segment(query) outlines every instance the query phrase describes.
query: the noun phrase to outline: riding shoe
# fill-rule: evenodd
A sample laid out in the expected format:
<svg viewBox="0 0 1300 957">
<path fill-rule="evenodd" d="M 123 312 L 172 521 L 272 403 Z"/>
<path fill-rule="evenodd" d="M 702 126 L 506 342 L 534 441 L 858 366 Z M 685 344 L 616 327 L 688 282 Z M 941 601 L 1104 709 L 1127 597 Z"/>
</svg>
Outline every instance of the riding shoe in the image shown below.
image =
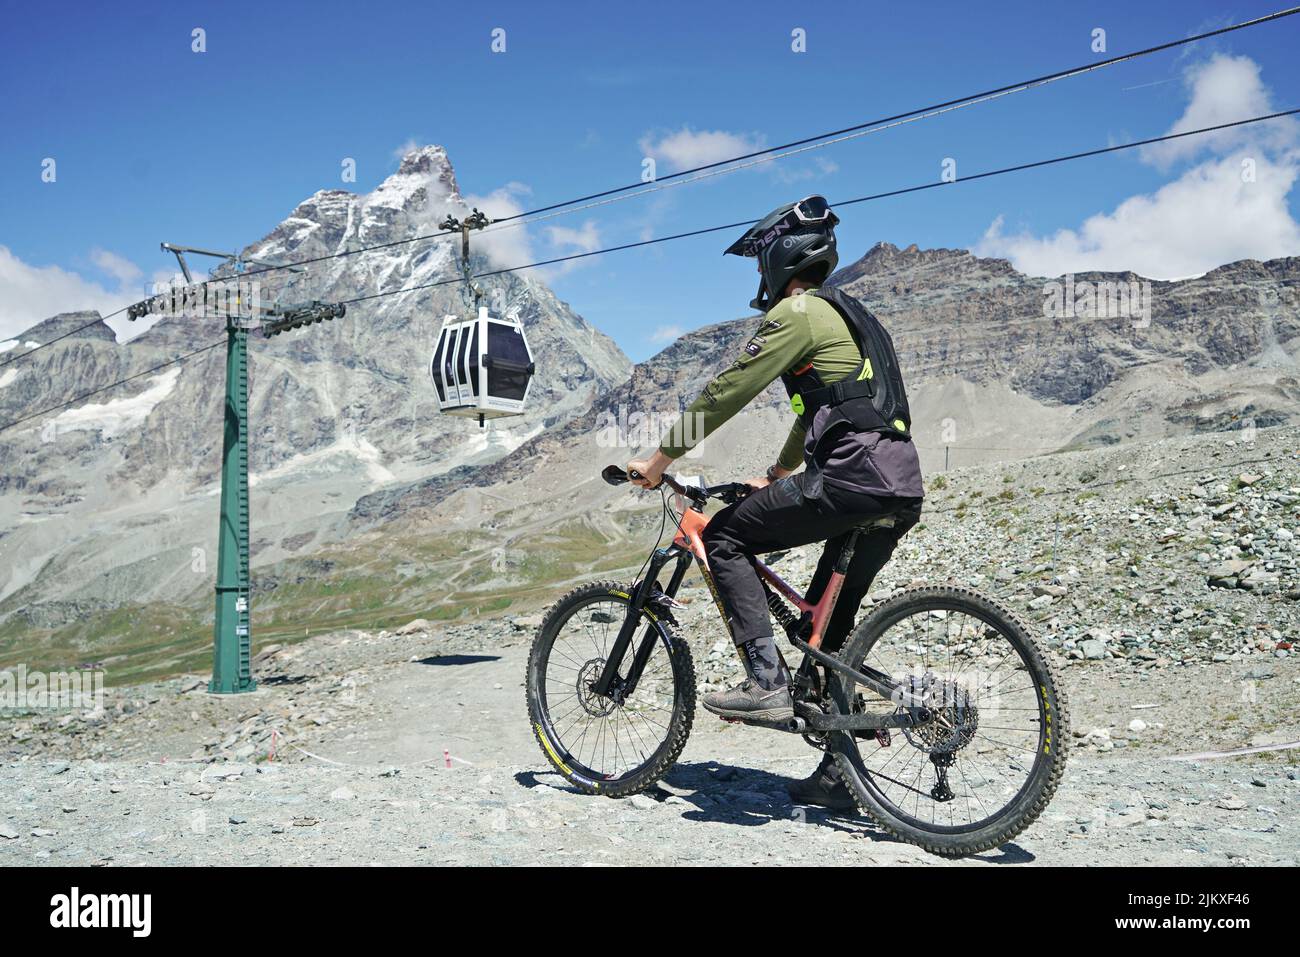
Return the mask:
<svg viewBox="0 0 1300 957">
<path fill-rule="evenodd" d="M 767 691 L 752 679 L 746 679 L 741 685 L 731 689 L 709 693 L 701 700 L 706 709 L 722 718 L 774 722 L 785 721 L 794 718 L 793 701 L 787 684 Z"/>
<path fill-rule="evenodd" d="M 786 789 L 793 803 L 817 806 L 839 811 L 851 811 L 857 809 L 857 805 L 848 788 L 844 783 L 832 755 L 825 755 L 816 770 L 807 778 L 789 783 Z"/>
</svg>

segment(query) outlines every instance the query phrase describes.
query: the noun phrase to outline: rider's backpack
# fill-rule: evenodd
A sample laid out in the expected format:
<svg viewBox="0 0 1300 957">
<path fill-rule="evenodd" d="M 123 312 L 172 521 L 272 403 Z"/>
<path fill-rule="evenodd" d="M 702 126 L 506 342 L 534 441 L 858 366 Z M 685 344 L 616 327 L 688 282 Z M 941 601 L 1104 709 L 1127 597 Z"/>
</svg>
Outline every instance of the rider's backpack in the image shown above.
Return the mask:
<svg viewBox="0 0 1300 957">
<path fill-rule="evenodd" d="M 890 336 L 875 316 L 854 298 L 835 288 L 825 286 L 810 293 L 830 303 L 845 320 L 863 356 L 863 364 L 858 374 L 827 385 L 810 365 L 804 369 L 785 373 L 782 377 L 794 410 L 809 428 L 818 410 L 825 406 L 832 406 L 832 412 L 820 432 L 825 435 L 841 424 L 856 432 L 878 432 L 908 437 L 911 422 L 909 406 L 898 359 Z"/>
</svg>

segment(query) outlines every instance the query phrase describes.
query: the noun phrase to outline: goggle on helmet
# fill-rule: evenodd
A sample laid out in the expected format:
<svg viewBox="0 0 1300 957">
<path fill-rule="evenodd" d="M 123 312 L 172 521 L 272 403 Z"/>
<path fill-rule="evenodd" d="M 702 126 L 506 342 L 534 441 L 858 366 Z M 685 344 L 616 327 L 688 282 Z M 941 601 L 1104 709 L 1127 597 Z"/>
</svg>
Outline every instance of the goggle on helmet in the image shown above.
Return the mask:
<svg viewBox="0 0 1300 957">
<path fill-rule="evenodd" d="M 813 195 L 794 203 L 778 207 L 753 226 L 723 253 L 758 258 L 761 278 L 757 296 L 750 303 L 753 308 L 765 312 L 781 299 L 790 280 L 816 267 L 822 267 L 822 279 L 831 274 L 839 262 L 833 228 L 839 221 L 823 196 Z"/>
</svg>

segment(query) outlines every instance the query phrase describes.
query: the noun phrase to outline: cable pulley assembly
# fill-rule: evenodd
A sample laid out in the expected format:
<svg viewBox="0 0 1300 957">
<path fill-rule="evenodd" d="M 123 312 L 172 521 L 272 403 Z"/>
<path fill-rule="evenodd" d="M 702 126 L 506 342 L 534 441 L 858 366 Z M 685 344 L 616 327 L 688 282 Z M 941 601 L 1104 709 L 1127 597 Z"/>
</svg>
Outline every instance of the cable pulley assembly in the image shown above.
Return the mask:
<svg viewBox="0 0 1300 957">
<path fill-rule="evenodd" d="M 264 311 L 265 315 L 275 317 L 263 320 L 262 327 L 264 338 L 270 338 L 282 333 L 325 321 L 343 317 L 346 313 L 346 305 L 341 303 L 325 303 L 318 300 L 306 304 L 289 306 L 274 306 Z"/>
<path fill-rule="evenodd" d="M 487 307 L 480 305 L 484 289 L 472 280 L 469 233 L 485 228 L 492 221 L 475 207 L 462 221 L 449 214 L 439 226 L 444 230 L 461 233 L 461 269 L 467 303 L 474 317 L 466 319 L 453 315 L 445 315 L 430 366 L 440 411 L 452 415 L 477 417 L 481 427 L 487 419 L 523 414 L 536 367 L 520 320 L 492 316 Z"/>
<path fill-rule="evenodd" d="M 472 309 L 476 309 L 483 293 L 482 287 L 474 281 L 471 273 L 469 236 L 471 231 L 483 229 L 492 222 L 487 215 L 476 208 L 461 221 L 449 213 L 439 227 L 449 233 L 461 232 L 461 270 L 465 290 L 470 294 L 466 296 L 467 305 Z"/>
</svg>

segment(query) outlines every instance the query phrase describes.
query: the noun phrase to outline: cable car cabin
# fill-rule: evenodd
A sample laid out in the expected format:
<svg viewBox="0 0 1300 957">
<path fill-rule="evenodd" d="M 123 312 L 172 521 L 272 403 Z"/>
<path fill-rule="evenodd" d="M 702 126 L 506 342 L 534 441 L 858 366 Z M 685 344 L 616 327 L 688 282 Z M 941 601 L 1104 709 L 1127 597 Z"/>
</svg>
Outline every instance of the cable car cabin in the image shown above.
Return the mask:
<svg viewBox="0 0 1300 957">
<path fill-rule="evenodd" d="M 535 365 L 520 322 L 516 320 L 491 317 L 486 307 L 480 307 L 476 318 L 466 320 L 456 316 L 445 316 L 431 363 L 431 373 L 437 393 L 440 412 L 456 415 L 478 417 L 481 425 L 485 419 L 522 414 L 535 370 Z"/>
</svg>

